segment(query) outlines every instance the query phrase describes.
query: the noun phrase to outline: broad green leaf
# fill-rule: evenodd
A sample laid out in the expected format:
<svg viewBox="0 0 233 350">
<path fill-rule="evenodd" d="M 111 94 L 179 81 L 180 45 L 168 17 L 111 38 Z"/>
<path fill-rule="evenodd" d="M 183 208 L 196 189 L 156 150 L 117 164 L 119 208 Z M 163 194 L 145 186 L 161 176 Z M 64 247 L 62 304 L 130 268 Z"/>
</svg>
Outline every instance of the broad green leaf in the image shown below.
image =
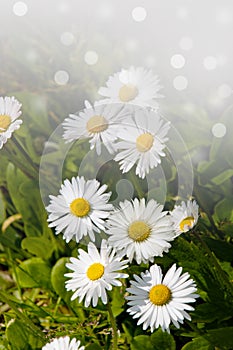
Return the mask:
<svg viewBox="0 0 233 350">
<path fill-rule="evenodd" d="M 216 204 L 214 211 L 214 219 L 217 221 L 223 221 L 227 220 L 229 221 L 233 221 L 233 197 L 231 196 L 232 197 L 225 198 Z"/>
<path fill-rule="evenodd" d="M 16 319 L 15 320 L 11 320 L 8 324 L 6 332 L 7 339 L 11 346 L 11 350 L 30 350 L 41 349 L 41 348 L 44 344 L 44 342 L 38 337 L 29 330 L 26 324 L 23 323 Z"/>
<path fill-rule="evenodd" d="M 21 245 L 23 249 L 25 249 L 32 254 L 45 260 L 50 258 L 53 252 L 54 246 L 53 248 L 52 242 L 48 239 L 42 236 L 40 237 L 27 237 L 23 239 Z"/>
<path fill-rule="evenodd" d="M 233 327 L 227 327 L 225 328 L 221 328 L 208 330 L 206 335 L 204 336 L 216 347 L 218 347 L 223 350 L 228 350 L 233 348 Z"/>
<path fill-rule="evenodd" d="M 63 275 L 66 275 L 64 274 L 71 271 L 66 267 L 66 263 L 69 262 L 69 258 L 67 258 L 63 257 L 58 260 L 52 269 L 51 276 L 51 281 L 53 288 L 58 295 L 64 300 L 66 304 L 70 306 L 70 307 L 74 312 L 80 319 L 82 322 L 85 320 L 85 316 L 82 309 L 82 304 L 79 303 L 77 298 L 73 301 L 71 301 L 71 297 L 73 293 L 74 292 L 67 291 L 65 287 L 65 282 L 69 279 Z"/>
<path fill-rule="evenodd" d="M 189 342 L 183 346 L 181 350 L 215 350 L 214 346 L 207 340 L 203 337 L 199 337 L 194 339 L 190 342 Z"/>
<path fill-rule="evenodd" d="M 214 303 L 207 303 L 201 304 L 195 307 L 195 311 L 193 312 L 192 319 L 195 322 L 210 323 L 216 320 L 220 321 L 231 317 L 233 311 L 232 308 L 229 308 L 229 305 L 225 302 L 223 300 L 219 300 Z"/>
<path fill-rule="evenodd" d="M 233 259 L 233 245 L 227 242 L 207 237 L 203 239 L 204 240 L 212 251 L 213 251 L 218 258 L 224 260 L 222 261 L 227 261 L 231 262 Z"/>
<path fill-rule="evenodd" d="M 51 284 L 50 279 L 51 269 L 47 263 L 43 260 L 40 258 L 32 258 L 22 262 L 16 269 L 17 279 L 20 285 L 20 287 L 25 288 L 33 288 L 37 287 L 49 289 L 51 288 Z"/>
<path fill-rule="evenodd" d="M 62 257 L 64 258 L 60 258 L 53 267 L 51 273 L 51 282 L 53 287 L 55 291 L 61 298 L 66 299 L 67 297 L 67 291 L 65 287 L 65 281 L 67 281 L 67 278 L 63 275 L 68 272 L 69 272 L 65 265 L 69 262 L 69 258 L 68 258 Z"/>
<path fill-rule="evenodd" d="M 134 337 L 132 341 L 130 349 L 133 350 L 154 350 L 154 346 L 151 340 L 150 336 L 143 335 L 139 335 L 135 337 Z"/>
<path fill-rule="evenodd" d="M 151 340 L 153 344 L 153 349 L 156 350 L 166 349 L 167 350 L 176 350 L 176 344 L 174 339 L 172 335 L 171 335 L 166 332 L 164 332 L 160 329 L 156 331 L 151 335 Z"/>
<path fill-rule="evenodd" d="M 212 181 L 217 185 L 220 185 L 221 184 L 233 176 L 233 169 L 228 169 L 222 172 L 218 175 L 213 178 L 212 177 Z"/>
<path fill-rule="evenodd" d="M 112 303 L 111 301 L 112 309 L 114 317 L 116 317 L 121 314 L 124 309 L 125 301 L 124 296 L 124 292 L 122 289 L 122 287 L 116 287 L 115 289 L 114 287 L 111 294 L 112 298 Z"/>
<path fill-rule="evenodd" d="M 85 346 L 85 350 L 102 350 L 104 349 L 97 344 L 89 344 L 91 345 Z"/>
</svg>

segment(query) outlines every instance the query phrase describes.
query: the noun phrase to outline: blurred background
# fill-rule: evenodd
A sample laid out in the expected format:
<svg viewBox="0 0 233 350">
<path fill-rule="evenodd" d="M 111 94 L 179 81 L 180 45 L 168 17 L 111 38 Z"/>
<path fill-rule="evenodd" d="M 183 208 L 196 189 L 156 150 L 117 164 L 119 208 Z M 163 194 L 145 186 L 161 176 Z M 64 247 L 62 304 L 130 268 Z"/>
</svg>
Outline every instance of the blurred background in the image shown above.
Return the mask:
<svg viewBox="0 0 233 350">
<path fill-rule="evenodd" d="M 1 9 L 0 14 L 1 29 L 0 34 L 0 95 L 14 95 L 23 103 L 24 125 L 18 132 L 26 141 L 27 131 L 33 136 L 33 145 L 36 155 L 41 155 L 45 143 L 51 134 L 69 113 L 75 113 L 83 108 L 85 98 L 93 102 L 100 97 L 97 92 L 100 86 L 104 85 L 109 76 L 130 65 L 146 67 L 159 76 L 164 98 L 159 100 L 161 111 L 165 118 L 170 120 L 187 146 L 193 164 L 203 184 L 218 187 L 227 181 L 226 193 L 232 192 L 233 161 L 231 136 L 233 129 L 232 107 L 233 97 L 233 48 L 231 44 L 231 38 L 233 30 L 233 4 L 231 0 L 207 0 L 203 2 L 191 0 L 161 1 L 137 1 L 129 0 L 122 2 L 110 0 L 83 1 L 79 0 L 22 1 L 10 0 L 0 0 Z M 224 197 L 222 192 L 216 196 L 215 202 Z"/>
</svg>

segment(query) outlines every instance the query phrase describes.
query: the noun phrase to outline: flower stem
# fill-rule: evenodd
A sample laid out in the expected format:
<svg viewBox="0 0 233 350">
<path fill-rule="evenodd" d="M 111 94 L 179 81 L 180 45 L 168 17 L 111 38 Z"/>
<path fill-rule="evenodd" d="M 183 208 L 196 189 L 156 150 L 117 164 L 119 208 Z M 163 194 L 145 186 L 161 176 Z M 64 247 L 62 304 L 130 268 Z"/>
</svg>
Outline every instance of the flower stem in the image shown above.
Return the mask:
<svg viewBox="0 0 233 350">
<path fill-rule="evenodd" d="M 117 330 L 117 326 L 115 318 L 113 314 L 110 302 L 108 302 L 107 306 L 110 320 L 112 328 L 112 335 L 113 341 L 112 350 L 117 350 L 118 336 Z"/>
<path fill-rule="evenodd" d="M 143 190 L 142 190 L 138 180 L 137 175 L 136 175 L 131 172 L 130 174 L 130 178 L 133 184 L 134 188 L 135 189 L 137 193 L 139 198 L 143 198 L 144 194 Z"/>
</svg>

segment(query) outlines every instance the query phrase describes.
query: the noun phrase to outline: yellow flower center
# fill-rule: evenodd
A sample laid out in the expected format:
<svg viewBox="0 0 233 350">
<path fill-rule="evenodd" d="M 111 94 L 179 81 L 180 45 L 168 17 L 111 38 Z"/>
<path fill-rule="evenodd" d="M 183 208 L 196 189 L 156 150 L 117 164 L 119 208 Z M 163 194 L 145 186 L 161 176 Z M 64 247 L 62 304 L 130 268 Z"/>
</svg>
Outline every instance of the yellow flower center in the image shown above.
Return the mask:
<svg viewBox="0 0 233 350">
<path fill-rule="evenodd" d="M 96 115 L 92 117 L 91 117 L 88 121 L 86 125 L 88 132 L 93 133 L 99 133 L 107 129 L 108 127 L 108 123 L 106 119 L 102 116 L 100 115 Z"/>
<path fill-rule="evenodd" d="M 7 115 L 0 115 L 0 133 L 5 132 L 3 131 L 7 130 L 11 123 L 11 118 Z"/>
<path fill-rule="evenodd" d="M 182 232 L 186 232 L 193 227 L 194 221 L 194 217 L 190 216 L 191 217 L 187 217 L 180 222 L 179 227 L 180 225 L 180 229 Z"/>
<path fill-rule="evenodd" d="M 131 84 L 126 84 L 121 87 L 119 91 L 119 99 L 123 102 L 128 102 L 132 100 L 138 95 L 138 91 L 137 87 Z"/>
<path fill-rule="evenodd" d="M 149 133 L 144 133 L 137 137 L 136 142 L 136 146 L 138 151 L 141 152 L 147 152 L 152 146 L 154 141 L 154 137 Z"/>
<path fill-rule="evenodd" d="M 150 235 L 151 233 L 151 229 L 149 226 L 149 225 L 142 221 L 135 221 L 129 226 L 128 231 L 128 236 L 132 239 L 137 242 L 142 242 L 147 239 Z"/>
<path fill-rule="evenodd" d="M 88 201 L 83 198 L 78 198 L 74 200 L 73 200 L 71 204 L 70 205 L 70 209 L 72 213 L 73 214 L 79 217 L 83 217 L 87 215 L 90 211 L 90 205 Z"/>
<path fill-rule="evenodd" d="M 171 297 L 171 291 L 167 286 L 162 284 L 159 284 L 152 287 L 149 292 L 149 300 L 155 305 L 161 306 L 166 304 L 170 301 Z"/>
<path fill-rule="evenodd" d="M 94 281 L 97 280 L 103 276 L 104 272 L 104 266 L 100 263 L 92 263 L 94 264 L 90 265 L 87 271 L 87 276 L 90 280 Z"/>
</svg>

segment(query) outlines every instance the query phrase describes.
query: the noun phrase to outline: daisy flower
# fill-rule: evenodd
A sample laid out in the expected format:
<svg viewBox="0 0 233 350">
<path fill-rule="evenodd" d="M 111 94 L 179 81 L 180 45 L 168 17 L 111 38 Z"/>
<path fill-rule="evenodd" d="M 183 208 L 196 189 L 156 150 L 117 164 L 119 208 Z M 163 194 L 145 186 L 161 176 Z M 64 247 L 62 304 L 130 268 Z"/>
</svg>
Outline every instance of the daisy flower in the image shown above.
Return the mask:
<svg viewBox="0 0 233 350">
<path fill-rule="evenodd" d="M 16 97 L 0 97 L 0 150 L 10 137 L 11 138 L 13 132 L 18 129 L 22 123 L 21 119 L 16 120 L 21 114 L 20 107 L 21 109 L 22 104 L 19 103 L 15 98 Z"/>
<path fill-rule="evenodd" d="M 176 234 L 175 238 L 176 237 L 183 233 L 184 233 L 192 229 L 196 224 L 198 220 L 198 211 L 199 207 L 196 202 L 194 199 L 194 201 L 188 200 L 186 204 L 183 200 L 180 205 L 174 207 L 173 211 L 170 212 L 171 219 L 173 223 Z"/>
<path fill-rule="evenodd" d="M 120 168 L 124 174 L 127 172 L 136 164 L 136 175 L 143 178 L 149 173 L 149 169 L 155 168 L 161 161 L 160 157 L 165 156 L 163 150 L 165 147 L 165 143 L 168 139 L 166 136 L 170 127 L 170 123 L 168 122 L 164 123 L 160 116 L 156 112 L 139 109 L 140 110 L 135 111 L 135 123 L 132 118 L 125 127 L 119 130 L 118 137 L 122 140 L 117 143 L 119 153 L 113 158 L 120 164 Z"/>
<path fill-rule="evenodd" d="M 50 195 L 50 203 L 46 209 L 50 213 L 47 221 L 51 222 L 48 227 L 55 227 L 56 231 L 56 235 L 63 231 L 63 237 L 67 243 L 75 236 L 77 243 L 81 240 L 83 236 L 89 235 L 91 240 L 95 242 L 95 237 L 94 232 L 100 233 L 100 230 L 105 230 L 105 220 L 109 215 L 109 211 L 113 209 L 112 205 L 107 203 L 112 193 L 104 193 L 107 188 L 107 185 L 100 186 L 100 183 L 95 179 L 86 181 L 83 177 L 73 177 L 70 182 L 67 178 L 62 185 L 60 190 L 60 194 L 57 196 Z"/>
<path fill-rule="evenodd" d="M 195 283 L 187 272 L 182 274 L 182 268 L 180 267 L 177 269 L 175 264 L 168 270 L 164 278 L 160 267 L 155 264 L 145 273 L 141 273 L 141 277 L 134 275 L 135 281 L 131 281 L 131 286 L 126 290 L 133 295 L 125 297 L 129 300 L 128 305 L 131 307 L 126 311 L 135 318 L 139 318 L 137 325 L 143 324 L 143 330 L 146 330 L 149 326 L 152 332 L 160 326 L 162 330 L 170 333 L 169 326 L 171 322 L 178 328 L 180 327 L 179 323 L 183 323 L 184 319 L 191 320 L 190 315 L 185 310 L 191 311 L 195 309 L 188 303 L 193 303 L 199 295 L 194 293 L 197 291 Z"/>
<path fill-rule="evenodd" d="M 136 68 L 132 66 L 128 69 L 123 69 L 112 76 L 111 75 L 106 83 L 106 87 L 101 87 L 98 92 L 102 96 L 108 98 L 102 101 L 111 102 L 115 102 L 128 103 L 138 105 L 144 107 L 149 107 L 158 108 L 158 103 L 155 99 L 163 97 L 162 95 L 158 93 L 161 88 L 158 77 L 152 73 L 152 71 L 139 67 Z"/>
<path fill-rule="evenodd" d="M 99 297 L 105 305 L 108 300 L 106 290 L 112 290 L 112 286 L 121 286 L 122 284 L 117 278 L 127 278 L 129 275 L 118 272 L 118 271 L 127 268 L 126 261 L 120 261 L 120 257 L 115 255 L 111 248 L 107 244 L 107 240 L 102 240 L 101 244 L 100 253 L 91 241 L 88 245 L 88 253 L 81 249 L 78 249 L 79 254 L 79 258 L 70 258 L 70 263 L 65 265 L 74 272 L 65 274 L 66 277 L 70 277 L 70 280 L 66 281 L 66 289 L 69 291 L 74 291 L 71 300 L 73 300 L 78 297 L 80 303 L 85 297 L 85 307 L 88 307 L 92 301 L 93 307 L 96 307 Z"/>
<path fill-rule="evenodd" d="M 49 343 L 48 343 L 44 346 L 43 346 L 42 350 L 85 350 L 85 347 L 83 346 L 80 347 L 80 343 L 79 339 L 78 341 L 74 338 L 70 341 L 69 335 L 64 337 L 60 337 L 55 339 Z"/>
<path fill-rule="evenodd" d="M 152 199 L 145 205 L 145 198 L 139 200 L 135 199 L 131 202 L 127 200 L 119 203 L 119 209 L 112 212 L 107 222 L 107 233 L 109 236 L 109 244 L 113 246 L 119 253 L 122 256 L 126 255 L 131 263 L 134 258 L 139 265 L 142 262 L 146 263 L 149 261 L 153 262 L 155 256 L 163 256 L 163 252 L 167 252 L 171 246 L 169 242 L 174 239 L 174 233 L 169 216 L 168 216 L 166 211 L 162 211 L 164 207 Z"/>
<path fill-rule="evenodd" d="M 90 148 L 91 150 L 95 148 L 98 155 L 102 154 L 101 153 L 101 144 L 103 143 L 107 149 L 110 154 L 114 153 L 115 149 L 114 144 L 117 139 L 116 135 L 120 125 L 124 119 L 124 113 L 122 113 L 124 106 L 115 104 L 103 104 L 97 103 L 93 106 L 87 101 L 84 102 L 86 107 L 79 115 L 71 114 L 65 120 L 62 125 L 65 131 L 64 130 L 63 138 L 69 142 L 80 139 L 88 138 L 90 143 Z"/>
</svg>

